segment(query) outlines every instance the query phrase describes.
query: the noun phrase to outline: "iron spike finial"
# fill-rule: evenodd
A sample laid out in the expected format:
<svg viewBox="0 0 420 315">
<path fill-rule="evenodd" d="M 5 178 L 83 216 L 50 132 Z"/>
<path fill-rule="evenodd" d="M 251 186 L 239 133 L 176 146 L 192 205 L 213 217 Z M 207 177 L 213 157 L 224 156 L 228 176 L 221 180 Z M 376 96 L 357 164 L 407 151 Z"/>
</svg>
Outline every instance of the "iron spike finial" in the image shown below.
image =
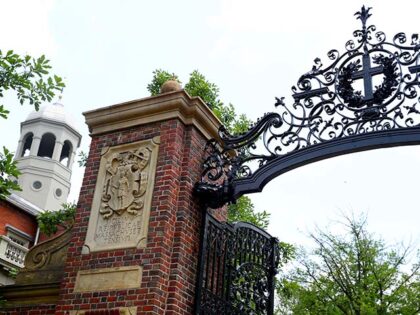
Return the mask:
<svg viewBox="0 0 420 315">
<path fill-rule="evenodd" d="M 363 5 L 360 11 L 356 12 L 355 14 L 356 18 L 361 20 L 363 27 L 364 30 L 366 27 L 366 22 L 371 15 L 373 15 L 368 12 L 373 8 L 369 7 L 367 8 Z"/>
</svg>

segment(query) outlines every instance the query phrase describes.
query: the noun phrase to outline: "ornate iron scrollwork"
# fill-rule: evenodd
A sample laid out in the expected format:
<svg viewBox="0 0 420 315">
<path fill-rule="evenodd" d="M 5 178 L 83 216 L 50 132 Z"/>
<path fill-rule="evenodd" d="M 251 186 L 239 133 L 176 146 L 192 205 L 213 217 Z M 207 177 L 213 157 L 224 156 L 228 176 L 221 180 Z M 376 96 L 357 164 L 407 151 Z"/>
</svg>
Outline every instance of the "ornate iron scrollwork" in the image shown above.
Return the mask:
<svg viewBox="0 0 420 315">
<path fill-rule="evenodd" d="M 419 89 L 420 59 L 420 40 L 417 34 L 412 34 L 410 44 L 405 33 L 397 33 L 391 42 L 387 41 L 384 33 L 377 30 L 374 25 L 366 25 L 370 15 L 370 8 L 363 7 L 355 15 L 362 23 L 362 28 L 353 32 L 354 38 L 345 44 L 345 52 L 341 54 L 336 50 L 332 50 L 327 53 L 330 65 L 324 66 L 320 59 L 316 57 L 312 70 L 301 76 L 296 85 L 292 87 L 294 101 L 293 105 L 287 105 L 282 98 L 276 98 L 276 112 L 265 115 L 245 133 L 240 135 L 232 135 L 223 127 L 219 130 L 220 141 L 218 146 L 214 140 L 209 145 L 209 149 L 201 181 L 196 186 L 196 191 L 202 198 L 211 207 L 219 207 L 229 201 L 233 201 L 243 193 L 257 191 L 256 185 L 263 185 L 274 176 L 266 170 L 276 164 L 278 174 L 294 167 L 330 156 L 378 147 L 419 143 L 418 131 L 415 139 L 402 131 L 420 129 Z M 340 153 L 334 153 L 333 149 L 326 149 L 330 142 L 331 146 L 340 144 Z M 266 178 L 256 178 L 257 173 L 267 172 Z M 305 150 L 313 152 L 304 157 L 297 158 L 299 152 L 302 156 Z M 370 142 L 366 140 L 367 136 L 378 139 Z M 318 148 L 323 148 L 324 153 L 314 153 Z M 292 159 L 292 154 L 295 161 L 287 164 L 286 159 Z M 360 140 L 360 149 L 356 148 Z M 281 171 L 279 163 L 283 163 Z"/>
</svg>

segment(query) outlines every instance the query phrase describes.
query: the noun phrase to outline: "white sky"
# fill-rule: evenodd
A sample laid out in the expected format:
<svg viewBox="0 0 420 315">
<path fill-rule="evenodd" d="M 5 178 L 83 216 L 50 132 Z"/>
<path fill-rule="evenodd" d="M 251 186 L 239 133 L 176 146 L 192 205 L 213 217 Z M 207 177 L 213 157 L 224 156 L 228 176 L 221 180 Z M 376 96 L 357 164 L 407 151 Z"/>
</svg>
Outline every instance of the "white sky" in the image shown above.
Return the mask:
<svg viewBox="0 0 420 315">
<path fill-rule="evenodd" d="M 318 57 L 327 62 L 326 52 L 333 48 L 343 50 L 345 42 L 352 38 L 352 33 L 360 24 L 353 15 L 363 4 L 373 7 L 371 22 L 388 35 L 388 39 L 402 30 L 409 34 L 418 32 L 419 1 L 358 1 L 282 1 L 278 0 L 164 1 L 104 1 L 0 0 L 2 15 L 0 22 L 0 50 L 13 49 L 19 53 L 37 56 L 44 53 L 52 62 L 53 72 L 65 78 L 66 85 L 63 101 L 66 108 L 78 120 L 83 139 L 81 148 L 86 151 L 90 140 L 81 113 L 87 110 L 147 96 L 146 86 L 150 82 L 153 69 L 161 68 L 177 73 L 184 82 L 191 71 L 197 69 L 220 87 L 222 100 L 233 103 L 239 111 L 254 119 L 274 109 L 274 96 L 285 96 L 288 103 L 292 102 L 290 88 L 302 74 L 311 69 L 313 60 Z M 341 212 L 368 211 L 370 229 L 392 242 L 400 240 L 419 240 L 420 204 L 419 200 L 420 147 L 405 147 L 353 154 L 323 161 L 286 173 L 267 185 L 263 193 L 251 196 L 257 208 L 268 210 L 272 215 L 269 231 L 284 241 L 295 243 L 306 242 L 303 233 L 317 224 L 324 227 L 330 219 L 338 219 Z M 9 120 L 0 122 L 0 144 L 15 150 L 19 135 L 19 125 L 33 109 L 28 105 L 22 107 L 10 96 L 2 102 L 11 110 Z M 77 199 L 83 174 L 81 169 L 74 169 L 72 190 L 70 200 Z"/>
</svg>

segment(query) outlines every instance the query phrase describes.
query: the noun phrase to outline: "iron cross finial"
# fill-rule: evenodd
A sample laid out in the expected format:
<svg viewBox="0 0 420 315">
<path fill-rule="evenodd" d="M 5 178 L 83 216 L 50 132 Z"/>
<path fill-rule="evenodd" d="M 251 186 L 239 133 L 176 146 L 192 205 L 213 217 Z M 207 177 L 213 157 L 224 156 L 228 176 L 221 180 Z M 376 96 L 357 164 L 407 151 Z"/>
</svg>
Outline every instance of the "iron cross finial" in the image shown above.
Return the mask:
<svg viewBox="0 0 420 315">
<path fill-rule="evenodd" d="M 366 22 L 371 15 L 369 12 L 372 8 L 370 7 L 367 8 L 363 5 L 360 11 L 356 12 L 355 15 L 356 17 L 357 15 L 357 19 L 360 19 L 362 23 L 363 28 L 365 31 L 366 27 Z"/>
</svg>

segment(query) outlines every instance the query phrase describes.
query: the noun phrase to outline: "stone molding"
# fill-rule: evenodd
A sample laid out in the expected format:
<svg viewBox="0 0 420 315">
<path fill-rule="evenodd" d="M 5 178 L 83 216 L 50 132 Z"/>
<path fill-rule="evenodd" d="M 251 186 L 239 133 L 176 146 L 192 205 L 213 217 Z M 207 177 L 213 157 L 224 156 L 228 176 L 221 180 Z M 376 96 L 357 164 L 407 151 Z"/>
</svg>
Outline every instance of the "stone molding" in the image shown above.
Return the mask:
<svg viewBox="0 0 420 315">
<path fill-rule="evenodd" d="M 103 148 L 94 194 L 86 239 L 82 254 L 87 254 L 91 252 L 130 248 L 140 248 L 146 246 L 152 198 L 160 137 L 116 146 Z"/>
<path fill-rule="evenodd" d="M 198 128 L 203 135 L 208 139 L 213 138 L 218 138 L 218 130 L 221 125 L 221 123 L 208 106 L 198 97 L 192 97 L 183 90 L 179 91 L 162 94 L 155 96 L 131 101 L 105 107 L 95 110 L 84 112 L 85 119 L 90 131 L 91 135 L 95 135 L 114 131 L 140 125 L 177 118 L 181 120 L 186 125 L 193 125 Z"/>
<path fill-rule="evenodd" d="M 28 306 L 44 304 L 55 304 L 59 298 L 60 282 L 55 283 L 37 284 L 15 285 L 4 286 L 0 287 L 0 294 L 2 298 L 6 300 L 5 305 L 6 308 L 11 307 Z"/>
</svg>

